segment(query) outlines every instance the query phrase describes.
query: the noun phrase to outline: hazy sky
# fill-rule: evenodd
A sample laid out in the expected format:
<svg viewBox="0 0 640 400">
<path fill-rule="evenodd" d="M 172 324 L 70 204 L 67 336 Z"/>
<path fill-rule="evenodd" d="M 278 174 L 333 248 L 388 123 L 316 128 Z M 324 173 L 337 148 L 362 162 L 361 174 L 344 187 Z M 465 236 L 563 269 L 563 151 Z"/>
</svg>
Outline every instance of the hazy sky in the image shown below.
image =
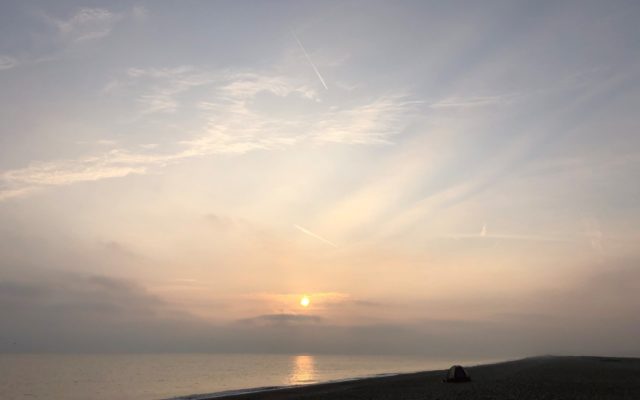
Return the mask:
<svg viewBox="0 0 640 400">
<path fill-rule="evenodd" d="M 636 1 L 432 1 L 266 1 L 244 2 L 2 1 L 0 13 L 0 351 L 214 351 L 416 353 L 439 355 L 510 356 L 545 353 L 640 354 L 640 33 L 640 4 Z M 302 295 L 310 296 L 310 307 L 299 305 Z"/>
</svg>

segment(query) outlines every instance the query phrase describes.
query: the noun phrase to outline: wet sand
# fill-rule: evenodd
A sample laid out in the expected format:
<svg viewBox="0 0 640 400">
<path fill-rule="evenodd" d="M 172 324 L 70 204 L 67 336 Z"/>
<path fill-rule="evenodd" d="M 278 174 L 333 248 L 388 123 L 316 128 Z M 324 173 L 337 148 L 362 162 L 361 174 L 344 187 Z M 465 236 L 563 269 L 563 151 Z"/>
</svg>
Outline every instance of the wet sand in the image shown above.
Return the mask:
<svg viewBox="0 0 640 400">
<path fill-rule="evenodd" d="M 192 399 L 241 400 L 279 400 L 300 399 L 315 400 L 338 399 L 368 400 L 379 399 L 417 400 L 438 399 L 442 400 L 455 399 L 518 399 L 522 400 L 535 399 L 555 400 L 560 399 L 640 399 L 640 358 L 589 357 L 539 357 L 467 368 L 473 381 L 469 383 L 442 383 L 446 371 L 435 371 L 321 384 L 220 397 L 193 396 Z"/>
</svg>

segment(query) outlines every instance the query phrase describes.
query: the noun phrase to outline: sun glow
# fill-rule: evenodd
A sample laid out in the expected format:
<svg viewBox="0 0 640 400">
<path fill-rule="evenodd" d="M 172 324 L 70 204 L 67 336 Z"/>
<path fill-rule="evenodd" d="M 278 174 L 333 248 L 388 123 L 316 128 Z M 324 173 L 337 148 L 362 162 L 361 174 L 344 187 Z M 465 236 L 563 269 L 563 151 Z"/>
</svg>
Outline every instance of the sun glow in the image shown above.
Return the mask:
<svg viewBox="0 0 640 400">
<path fill-rule="evenodd" d="M 310 305 L 310 301 L 309 297 L 305 295 L 305 296 L 302 297 L 300 301 L 300 305 L 304 307 L 308 307 Z"/>
</svg>

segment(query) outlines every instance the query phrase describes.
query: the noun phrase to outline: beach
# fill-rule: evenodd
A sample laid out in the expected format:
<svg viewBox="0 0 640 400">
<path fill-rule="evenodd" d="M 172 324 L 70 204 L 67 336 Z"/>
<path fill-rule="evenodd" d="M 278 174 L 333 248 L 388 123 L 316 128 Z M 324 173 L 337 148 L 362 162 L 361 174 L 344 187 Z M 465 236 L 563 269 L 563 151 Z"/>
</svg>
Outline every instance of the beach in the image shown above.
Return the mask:
<svg viewBox="0 0 640 400">
<path fill-rule="evenodd" d="M 544 399 L 548 400 L 565 399 L 640 399 L 640 358 L 590 357 L 565 357 L 545 356 L 493 364 L 467 367 L 472 380 L 468 383 L 442 383 L 446 371 L 431 371 L 285 388 L 277 388 L 247 393 L 200 395 L 188 396 L 181 399 L 202 400 L 212 399 L 221 400 L 275 400 L 306 399 L 310 400 L 343 399 L 363 400 L 376 399 L 420 400 L 431 399 L 447 400 L 452 399 Z"/>
</svg>

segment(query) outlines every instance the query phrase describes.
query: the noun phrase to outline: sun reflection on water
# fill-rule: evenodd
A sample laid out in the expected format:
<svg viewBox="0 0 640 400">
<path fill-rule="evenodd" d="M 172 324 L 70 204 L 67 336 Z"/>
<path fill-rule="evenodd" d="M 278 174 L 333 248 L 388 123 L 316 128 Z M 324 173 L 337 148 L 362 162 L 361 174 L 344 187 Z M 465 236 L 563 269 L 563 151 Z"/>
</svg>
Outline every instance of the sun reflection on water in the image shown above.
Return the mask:
<svg viewBox="0 0 640 400">
<path fill-rule="evenodd" d="M 293 357 L 292 362 L 291 371 L 289 375 L 289 384 L 305 384 L 312 383 L 316 381 L 316 375 L 315 364 L 313 356 L 309 355 L 298 355 Z"/>
</svg>

